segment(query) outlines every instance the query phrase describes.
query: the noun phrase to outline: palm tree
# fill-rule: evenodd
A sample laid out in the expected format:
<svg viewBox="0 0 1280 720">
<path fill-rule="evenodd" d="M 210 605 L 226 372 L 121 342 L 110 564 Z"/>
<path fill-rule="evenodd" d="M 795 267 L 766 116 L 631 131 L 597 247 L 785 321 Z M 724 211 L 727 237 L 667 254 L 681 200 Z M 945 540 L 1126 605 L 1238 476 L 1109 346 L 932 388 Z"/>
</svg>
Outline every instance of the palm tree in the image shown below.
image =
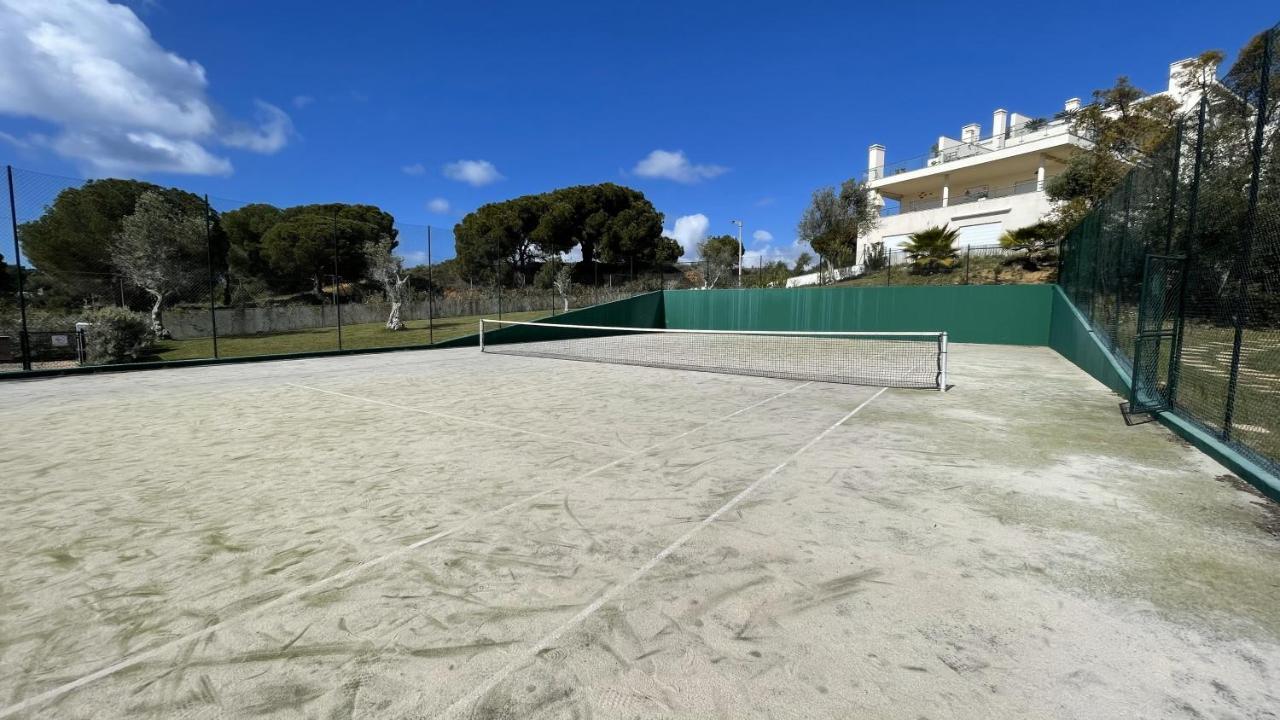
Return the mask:
<svg viewBox="0 0 1280 720">
<path fill-rule="evenodd" d="M 1040 222 L 1032 225 L 1004 232 L 999 241 L 1004 249 L 1019 253 L 1006 262 L 1020 262 L 1024 269 L 1031 271 L 1038 270 L 1040 262 L 1049 262 L 1053 260 L 1053 253 L 1049 252 L 1054 233 L 1054 227 L 1048 222 Z"/>
<path fill-rule="evenodd" d="M 911 259 L 911 272 L 915 274 L 931 274 L 952 272 L 958 262 L 958 250 L 955 246 L 959 231 L 942 226 L 935 226 L 910 234 L 903 245 L 903 249 Z"/>
</svg>

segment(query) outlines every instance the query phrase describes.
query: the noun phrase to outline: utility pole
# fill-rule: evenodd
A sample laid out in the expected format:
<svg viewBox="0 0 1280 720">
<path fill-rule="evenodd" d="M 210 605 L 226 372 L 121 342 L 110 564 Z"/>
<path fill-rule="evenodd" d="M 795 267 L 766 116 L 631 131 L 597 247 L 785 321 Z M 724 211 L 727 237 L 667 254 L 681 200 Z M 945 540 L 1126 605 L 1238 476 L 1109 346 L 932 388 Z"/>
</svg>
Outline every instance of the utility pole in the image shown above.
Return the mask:
<svg viewBox="0 0 1280 720">
<path fill-rule="evenodd" d="M 738 229 L 738 233 L 737 237 L 739 253 L 738 274 L 738 287 L 742 288 L 742 269 L 744 248 L 742 244 L 743 221 L 735 219 L 730 221 L 732 224 L 736 225 Z"/>
</svg>

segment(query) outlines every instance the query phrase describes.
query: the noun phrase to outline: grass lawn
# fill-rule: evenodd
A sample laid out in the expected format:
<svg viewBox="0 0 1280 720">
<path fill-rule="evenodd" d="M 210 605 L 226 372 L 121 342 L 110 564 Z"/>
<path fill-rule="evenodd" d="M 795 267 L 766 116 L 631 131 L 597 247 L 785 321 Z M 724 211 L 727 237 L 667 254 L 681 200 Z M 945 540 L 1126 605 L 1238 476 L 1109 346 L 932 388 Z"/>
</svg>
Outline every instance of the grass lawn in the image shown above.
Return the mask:
<svg viewBox="0 0 1280 720">
<path fill-rule="evenodd" d="M 258 335 L 218 337 L 218 353 L 220 357 L 237 357 L 331 350 L 338 350 L 338 334 L 336 326 Z M 407 330 L 396 332 L 386 330 L 382 323 L 344 325 L 342 329 L 342 349 L 360 349 L 424 345 L 428 343 L 427 319 L 406 321 Z M 183 340 L 170 340 L 157 343 L 151 356 L 146 360 L 179 360 L 208 358 L 213 356 L 213 341 L 207 337 Z M 432 323 L 434 340 L 439 341 L 476 333 L 480 317 L 497 317 L 494 315 L 476 315 L 433 319 Z M 503 313 L 503 320 L 531 320 L 546 317 L 547 311 Z"/>
</svg>

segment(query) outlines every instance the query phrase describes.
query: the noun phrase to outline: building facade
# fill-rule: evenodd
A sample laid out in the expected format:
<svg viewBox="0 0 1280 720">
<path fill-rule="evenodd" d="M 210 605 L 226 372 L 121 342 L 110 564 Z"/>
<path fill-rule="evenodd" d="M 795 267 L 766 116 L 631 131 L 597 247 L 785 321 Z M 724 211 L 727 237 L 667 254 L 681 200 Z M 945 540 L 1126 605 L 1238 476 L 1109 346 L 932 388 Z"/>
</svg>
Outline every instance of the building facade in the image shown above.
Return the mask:
<svg viewBox="0 0 1280 720">
<path fill-rule="evenodd" d="M 933 226 L 947 226 L 959 232 L 959 245 L 989 245 L 997 243 L 1001 233 L 1037 223 L 1053 209 L 1045 191 L 1046 183 L 1063 170 L 1071 156 L 1092 146 L 1072 128 L 1071 115 L 1081 107 L 1079 98 L 1070 98 L 1053 118 L 1035 118 L 1002 109 L 995 109 L 987 135 L 978 123 L 962 126 L 958 139 L 942 135 L 928 153 L 910 160 L 886 164 L 886 147 L 876 143 L 869 147 L 866 179 L 880 206 L 879 224 L 869 236 L 860 240 L 860 257 L 871 243 L 883 243 L 887 249 L 898 249 L 910 234 Z M 1193 106 L 1199 95 L 1182 87 L 1189 59 L 1170 64 L 1167 90 L 1156 94 L 1172 96 L 1183 108 Z"/>
</svg>

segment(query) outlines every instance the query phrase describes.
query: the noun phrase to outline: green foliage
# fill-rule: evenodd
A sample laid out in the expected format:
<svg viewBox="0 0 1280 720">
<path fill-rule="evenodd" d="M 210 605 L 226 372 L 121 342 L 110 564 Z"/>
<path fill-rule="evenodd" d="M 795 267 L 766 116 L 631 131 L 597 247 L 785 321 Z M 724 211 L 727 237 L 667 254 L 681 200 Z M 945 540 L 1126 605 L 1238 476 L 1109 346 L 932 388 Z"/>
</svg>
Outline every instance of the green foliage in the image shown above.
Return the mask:
<svg viewBox="0 0 1280 720">
<path fill-rule="evenodd" d="M 621 264 L 635 263 L 639 267 L 659 267 L 675 261 L 684 251 L 676 242 L 662 236 L 663 217 L 639 191 L 609 183 L 596 185 L 576 186 L 485 205 L 470 213 L 455 228 L 455 246 L 461 271 L 465 276 L 492 279 L 497 272 L 504 282 L 521 285 L 529 281 L 542 258 L 569 252 L 575 247 L 580 247 L 583 260 L 579 268 L 590 268 L 594 261 Z"/>
<path fill-rule="evenodd" d="M 158 192 L 169 202 L 186 212 L 203 216 L 205 204 L 203 199 L 191 193 L 135 180 L 103 179 L 86 181 L 82 186 L 64 189 L 38 219 L 23 224 L 18 228 L 22 247 L 27 260 L 42 271 L 69 296 L 82 300 L 94 295 L 105 295 L 111 292 L 111 274 L 118 270 L 112 262 L 110 244 L 119 232 L 124 218 L 133 213 L 139 198 L 146 192 Z M 210 239 L 216 272 L 221 272 L 226 260 L 226 238 L 217 228 L 215 215 Z M 207 259 L 200 266 L 207 267 Z"/>
<path fill-rule="evenodd" d="M 141 313 L 111 306 L 89 310 L 84 313 L 82 320 L 91 324 L 85 336 L 87 360 L 91 364 L 110 364 L 134 361 L 153 343 L 154 338 L 147 316 Z"/>
<path fill-rule="evenodd" d="M 879 242 L 869 244 L 864 254 L 862 265 L 865 272 L 873 272 L 881 270 L 887 267 L 889 263 L 889 252 L 883 242 Z"/>
<path fill-rule="evenodd" d="M 550 258 L 539 267 L 534 278 L 533 284 L 537 289 L 548 290 L 554 287 L 555 280 L 562 268 L 571 265 L 566 263 L 558 256 L 554 256 Z"/>
<path fill-rule="evenodd" d="M 4 260 L 4 255 L 0 252 L 0 300 L 10 292 L 10 285 L 12 284 L 16 290 L 16 282 L 11 280 L 9 267 Z"/>
<path fill-rule="evenodd" d="M 1031 271 L 1038 270 L 1040 265 L 1056 260 L 1056 255 L 1052 250 L 1057 235 L 1056 226 L 1048 222 L 1042 222 L 1032 225 L 1004 232 L 998 241 L 1004 249 L 1019 253 L 1012 260 L 1021 263 L 1024 269 Z"/>
<path fill-rule="evenodd" d="M 280 220 L 263 233 L 260 243 L 261 253 L 272 273 L 295 282 L 309 281 L 312 293 L 321 298 L 325 279 L 337 273 L 346 282 L 358 282 L 366 277 L 366 248 L 383 240 L 389 240 L 393 249 L 397 243 L 393 216 L 372 205 L 323 204 L 292 207 L 281 212 Z"/>
<path fill-rule="evenodd" d="M 843 182 L 838 194 L 834 188 L 828 187 L 816 190 L 797 227 L 797 237 L 806 242 L 828 262 L 838 266 L 848 265 L 854 262 L 858 253 L 858 238 L 874 229 L 878 221 L 878 209 L 871 190 L 865 183 L 853 179 Z"/>
<path fill-rule="evenodd" d="M 805 273 L 813 262 L 813 258 L 811 254 L 807 252 L 801 252 L 796 260 L 792 270 L 793 274 L 797 275 Z"/>
<path fill-rule="evenodd" d="M 754 287 L 758 288 L 771 287 L 785 287 L 787 279 L 792 276 L 791 270 L 784 261 L 775 261 L 761 267 L 747 270 L 744 274 L 743 283 L 744 287 Z"/>
<path fill-rule="evenodd" d="M 911 234 L 902 247 L 910 258 L 911 262 L 910 272 L 914 274 L 926 275 L 951 272 L 958 265 L 958 250 L 955 246 L 955 242 L 958 237 L 958 230 L 935 226 Z"/>
<path fill-rule="evenodd" d="M 147 191 L 140 196 L 133 213 L 122 219 L 120 229 L 109 245 L 112 264 L 130 282 L 147 292 L 154 300 L 151 312 L 153 332 L 162 337 L 165 333 L 161 320 L 161 311 L 165 303 L 177 298 L 199 297 L 207 294 L 209 274 L 207 253 L 205 207 L 202 202 L 196 209 L 180 203 L 161 191 Z"/>
<path fill-rule="evenodd" d="M 271 285 L 278 281 L 263 254 L 262 243 L 263 236 L 283 218 L 283 210 L 267 204 L 251 204 L 222 214 L 221 225 L 227 237 L 228 246 L 228 270 L 230 275 L 240 281 L 256 280 Z"/>
<path fill-rule="evenodd" d="M 1148 97 L 1121 75 L 1113 87 L 1093 92 L 1094 102 L 1073 114 L 1072 128 L 1075 133 L 1092 141 L 1094 145 L 1071 156 L 1065 169 L 1046 184 L 1046 195 L 1059 204 L 1053 220 L 1063 232 L 1073 226 L 1117 185 L 1133 164 L 1149 153 L 1170 134 L 1176 123 L 1178 107 L 1168 96 Z"/>
<path fill-rule="evenodd" d="M 706 238 L 698 246 L 698 252 L 705 267 L 705 276 L 706 287 L 721 287 L 736 283 L 732 278 L 738 266 L 743 248 L 733 235 L 719 235 Z"/>
</svg>

